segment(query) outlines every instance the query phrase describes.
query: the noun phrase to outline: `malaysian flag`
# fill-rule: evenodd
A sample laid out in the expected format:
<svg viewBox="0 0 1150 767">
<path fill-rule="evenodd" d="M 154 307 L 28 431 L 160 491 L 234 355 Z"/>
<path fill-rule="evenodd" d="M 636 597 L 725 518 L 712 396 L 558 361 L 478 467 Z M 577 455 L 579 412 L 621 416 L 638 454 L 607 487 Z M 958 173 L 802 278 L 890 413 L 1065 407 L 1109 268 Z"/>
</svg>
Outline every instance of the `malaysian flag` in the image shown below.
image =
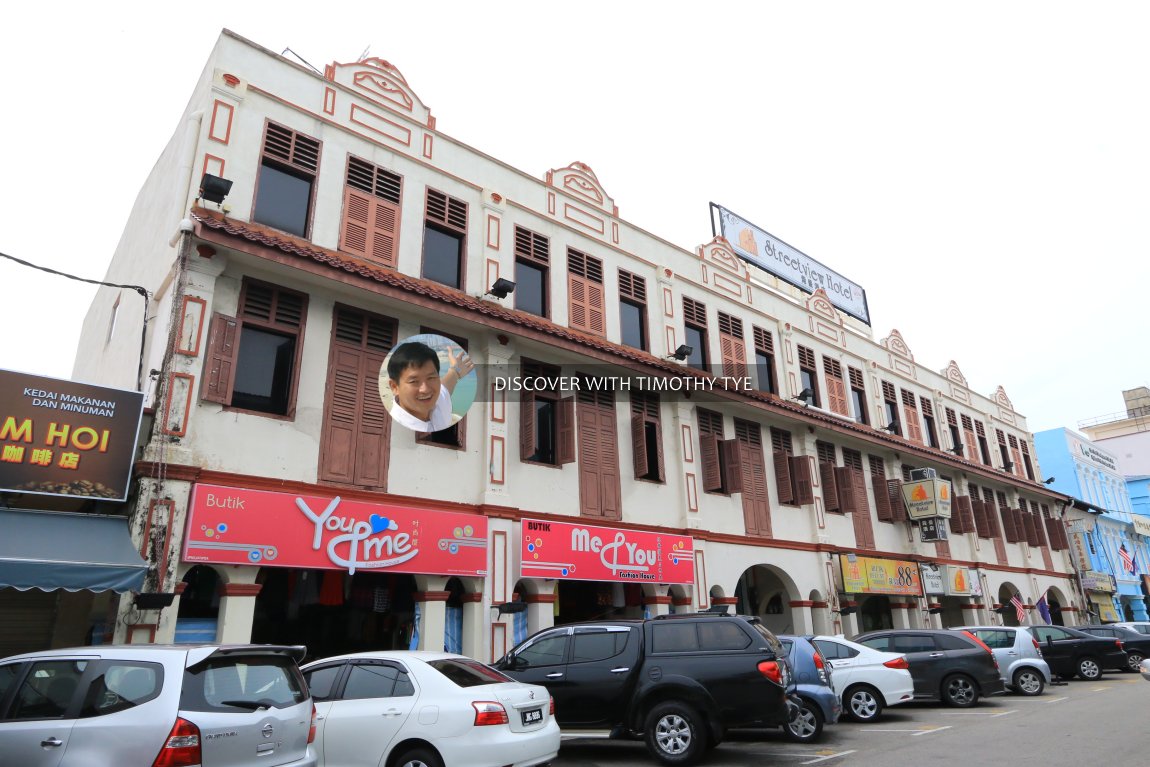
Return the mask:
<svg viewBox="0 0 1150 767">
<path fill-rule="evenodd" d="M 1020 593 L 1016 592 L 1016 594 L 1010 598 L 1010 604 L 1014 606 L 1016 613 L 1017 620 L 1021 625 L 1025 620 L 1026 616 L 1024 603 L 1022 601 Z"/>
<path fill-rule="evenodd" d="M 1137 572 L 1137 567 L 1134 555 L 1131 554 L 1126 548 L 1124 544 L 1121 544 L 1118 552 L 1122 560 L 1124 569 L 1129 573 L 1133 574 Z"/>
<path fill-rule="evenodd" d="M 1048 625 L 1052 623 L 1050 611 L 1046 596 L 1047 592 L 1043 592 L 1035 604 L 1036 609 L 1044 622 Z"/>
</svg>

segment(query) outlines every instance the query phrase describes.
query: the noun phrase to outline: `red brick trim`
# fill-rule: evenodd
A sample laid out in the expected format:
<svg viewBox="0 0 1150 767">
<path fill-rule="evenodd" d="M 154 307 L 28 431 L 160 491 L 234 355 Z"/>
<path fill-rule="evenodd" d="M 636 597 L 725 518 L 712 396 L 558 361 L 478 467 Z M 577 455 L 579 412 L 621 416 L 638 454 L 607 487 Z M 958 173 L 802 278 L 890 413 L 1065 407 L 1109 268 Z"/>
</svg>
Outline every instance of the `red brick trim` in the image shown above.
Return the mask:
<svg viewBox="0 0 1150 767">
<path fill-rule="evenodd" d="M 668 605 L 672 604 L 672 600 L 670 596 L 664 595 L 657 595 L 653 596 L 645 596 L 643 599 L 644 604 L 659 604 Z"/>
<path fill-rule="evenodd" d="M 917 609 L 918 607 L 917 603 L 901 602 L 890 602 L 890 608 L 895 609 Z"/>
<path fill-rule="evenodd" d="M 711 600 L 714 605 L 736 605 L 738 601 L 737 597 L 715 597 Z"/>
<path fill-rule="evenodd" d="M 676 606 L 690 606 L 693 601 L 691 597 L 674 597 L 672 600 L 672 604 Z"/>
<path fill-rule="evenodd" d="M 174 585 L 173 592 L 178 596 L 183 594 L 187 587 L 187 582 L 183 581 L 179 581 Z"/>
<path fill-rule="evenodd" d="M 426 603 L 431 602 L 445 602 L 451 597 L 451 592 L 447 591 L 423 591 L 423 592 L 413 592 L 413 601 L 420 602 Z"/>
<path fill-rule="evenodd" d="M 523 601 L 529 604 L 554 604 L 557 600 L 557 596 L 554 594 L 527 594 L 523 596 Z"/>
<path fill-rule="evenodd" d="M 262 584 L 226 583 L 220 583 L 218 590 L 219 595 L 224 597 L 239 596 L 247 596 L 254 597 L 258 595 L 262 589 Z"/>
<path fill-rule="evenodd" d="M 978 603 L 972 603 L 968 604 L 961 604 L 962 609 L 969 610 L 978 610 L 983 609 L 983 605 Z"/>
<path fill-rule="evenodd" d="M 464 593 L 462 596 L 462 601 L 465 603 L 482 603 L 483 593 Z"/>
</svg>

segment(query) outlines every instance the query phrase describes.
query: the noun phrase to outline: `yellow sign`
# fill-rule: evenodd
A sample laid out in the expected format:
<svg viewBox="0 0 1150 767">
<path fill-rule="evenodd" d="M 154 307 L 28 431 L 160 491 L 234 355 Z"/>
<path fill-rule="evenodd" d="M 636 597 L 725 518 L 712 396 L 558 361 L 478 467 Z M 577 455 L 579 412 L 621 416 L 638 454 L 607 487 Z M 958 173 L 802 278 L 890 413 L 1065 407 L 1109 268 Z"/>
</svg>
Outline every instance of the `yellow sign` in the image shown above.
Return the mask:
<svg viewBox="0 0 1150 767">
<path fill-rule="evenodd" d="M 1115 609 L 1112 600 L 1108 598 L 1091 596 L 1091 602 L 1095 607 L 1101 621 L 1106 622 L 1117 622 L 1122 620 Z"/>
<path fill-rule="evenodd" d="M 890 594 L 922 596 L 922 589 L 919 568 L 915 562 L 862 557 L 851 554 L 840 554 L 840 563 L 844 592 L 860 594 Z"/>
<path fill-rule="evenodd" d="M 951 514 L 951 490 L 950 483 L 936 478 L 932 478 L 903 484 L 902 488 L 904 504 L 909 518 L 915 520 L 932 517 L 950 518 Z"/>
</svg>

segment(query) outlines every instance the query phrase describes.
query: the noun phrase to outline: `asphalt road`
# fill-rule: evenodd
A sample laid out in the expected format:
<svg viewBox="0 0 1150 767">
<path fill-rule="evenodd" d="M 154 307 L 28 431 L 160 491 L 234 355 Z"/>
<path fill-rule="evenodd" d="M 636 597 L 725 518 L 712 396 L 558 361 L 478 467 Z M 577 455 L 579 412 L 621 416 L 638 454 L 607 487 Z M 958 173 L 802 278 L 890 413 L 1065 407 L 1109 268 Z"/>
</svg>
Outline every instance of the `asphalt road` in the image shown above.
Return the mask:
<svg viewBox="0 0 1150 767">
<path fill-rule="evenodd" d="M 866 726 L 847 721 L 825 728 L 820 743 L 805 745 L 789 743 L 779 731 L 736 731 L 700 762 L 707 767 L 730 767 L 810 765 L 854 767 L 1028 765 L 1051 767 L 1150 765 L 1150 684 L 1138 675 L 1109 673 L 1099 682 L 1072 681 L 1068 685 L 1048 687 L 1042 697 L 1026 698 L 1010 694 L 982 700 L 973 710 L 914 703 L 888 708 L 880 721 Z M 553 767 L 625 767 L 655 764 L 641 742 L 567 738 Z"/>
</svg>

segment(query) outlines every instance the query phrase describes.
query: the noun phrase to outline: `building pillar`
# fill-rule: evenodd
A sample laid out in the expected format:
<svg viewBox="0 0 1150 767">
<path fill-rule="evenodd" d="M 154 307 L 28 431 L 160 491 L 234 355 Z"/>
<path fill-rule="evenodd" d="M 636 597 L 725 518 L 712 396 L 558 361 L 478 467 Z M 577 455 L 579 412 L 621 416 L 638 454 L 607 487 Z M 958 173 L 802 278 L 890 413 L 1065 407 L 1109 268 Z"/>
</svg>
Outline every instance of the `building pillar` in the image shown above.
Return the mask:
<svg viewBox="0 0 1150 767">
<path fill-rule="evenodd" d="M 462 598 L 463 603 L 462 654 L 476 659 L 480 659 L 484 643 L 484 613 L 482 603 L 483 593 L 463 593 Z"/>
<path fill-rule="evenodd" d="M 1150 614 L 1148 614 L 1145 599 L 1141 597 L 1130 597 L 1130 604 L 1134 621 L 1145 621 L 1150 620 Z"/>
<path fill-rule="evenodd" d="M 225 583 L 221 582 L 218 591 L 220 598 L 216 641 L 220 644 L 245 644 L 251 642 L 252 626 L 254 618 L 256 597 L 262 589 L 262 585 L 253 583 Z"/>
<path fill-rule="evenodd" d="M 418 628 L 419 633 L 417 649 L 424 650 L 442 651 L 444 647 L 444 641 L 446 629 L 446 603 L 451 593 L 447 591 L 421 591 L 413 593 L 413 599 L 420 607 L 420 614 Z"/>
<path fill-rule="evenodd" d="M 737 610 L 737 605 L 738 601 L 737 597 L 711 597 L 711 605 L 714 607 L 728 606 L 729 613 L 734 614 Z"/>
<path fill-rule="evenodd" d="M 539 631 L 554 626 L 554 607 L 557 597 L 554 593 L 541 593 L 523 595 L 523 600 L 527 603 L 528 625 L 528 637 Z M 540 584 L 541 588 L 554 588 L 553 584 Z"/>
<path fill-rule="evenodd" d="M 693 597 L 689 595 L 684 597 L 676 597 L 672 598 L 671 603 L 676 614 L 683 614 L 695 612 Z"/>
<path fill-rule="evenodd" d="M 798 635 L 813 634 L 813 622 L 812 609 L 814 602 L 807 600 L 795 600 L 788 603 L 791 609 L 792 627 L 793 632 Z"/>
<path fill-rule="evenodd" d="M 858 602 L 851 600 L 840 600 L 840 609 L 854 608 L 854 612 L 847 614 L 840 613 L 836 623 L 840 624 L 839 629 L 837 633 L 841 633 L 848 638 L 854 637 L 860 633 L 859 626 Z"/>
<path fill-rule="evenodd" d="M 911 610 L 916 609 L 917 605 L 913 603 L 897 603 L 890 603 L 892 623 L 893 629 L 903 629 L 914 628 L 911 618 L 909 614 Z"/>
<path fill-rule="evenodd" d="M 935 629 L 940 629 L 944 628 L 941 613 L 934 613 L 926 612 L 927 622 L 927 627 Z M 928 610 L 940 610 L 944 607 L 941 603 L 931 602 L 926 605 Z"/>
<path fill-rule="evenodd" d="M 962 603 L 964 625 L 988 625 L 988 616 L 984 609 L 984 605 L 978 602 Z"/>
<path fill-rule="evenodd" d="M 672 598 L 667 595 L 644 595 L 644 605 L 651 618 L 661 615 L 669 615 L 672 602 Z"/>
</svg>

